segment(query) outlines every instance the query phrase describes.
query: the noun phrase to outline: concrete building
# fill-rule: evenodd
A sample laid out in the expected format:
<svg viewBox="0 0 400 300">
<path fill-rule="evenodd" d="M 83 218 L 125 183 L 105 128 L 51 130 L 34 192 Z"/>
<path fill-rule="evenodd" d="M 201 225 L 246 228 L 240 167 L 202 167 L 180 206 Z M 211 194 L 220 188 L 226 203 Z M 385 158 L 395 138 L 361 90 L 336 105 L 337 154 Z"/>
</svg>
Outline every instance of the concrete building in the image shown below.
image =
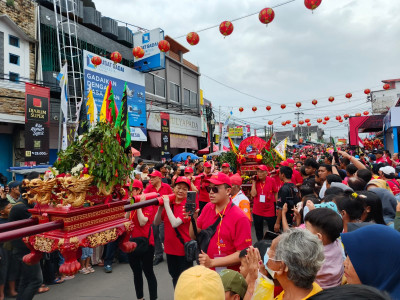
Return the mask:
<svg viewBox="0 0 400 300">
<path fill-rule="evenodd" d="M 275 139 L 276 141 L 280 141 L 286 138 L 287 137 L 289 137 L 289 142 L 293 142 L 298 143 L 298 136 L 300 136 L 300 141 L 302 138 L 303 142 L 323 142 L 324 130 L 320 128 L 317 126 L 298 126 L 298 127 L 291 129 L 293 130 L 279 131 L 275 131 Z"/>
</svg>

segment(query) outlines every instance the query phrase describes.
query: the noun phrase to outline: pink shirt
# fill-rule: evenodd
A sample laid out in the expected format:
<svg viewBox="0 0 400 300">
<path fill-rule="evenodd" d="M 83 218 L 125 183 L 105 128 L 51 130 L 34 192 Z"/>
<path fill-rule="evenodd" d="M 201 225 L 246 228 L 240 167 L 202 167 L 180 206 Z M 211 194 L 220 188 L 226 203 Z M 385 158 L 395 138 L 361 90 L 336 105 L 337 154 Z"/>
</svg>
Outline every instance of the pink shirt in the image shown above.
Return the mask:
<svg viewBox="0 0 400 300">
<path fill-rule="evenodd" d="M 324 250 L 325 260 L 322 266 L 317 275 L 315 282 L 323 289 L 335 287 L 341 285 L 342 279 L 344 272 L 344 268 L 343 264 L 344 260 L 344 251 L 342 247 L 339 238 L 332 243 L 324 246 Z"/>
<path fill-rule="evenodd" d="M 230 201 L 227 205 L 225 213 L 221 223 L 217 227 L 216 232 L 211 239 L 209 245 L 207 252 L 208 256 L 212 259 L 216 257 L 221 257 L 229 255 L 242 250 L 252 245 L 251 230 L 251 223 L 245 214 L 236 206 Z M 219 217 L 219 215 L 216 211 L 215 204 L 210 202 L 203 208 L 202 212 L 197 221 L 198 228 L 205 229 L 212 225 Z M 240 263 L 227 268 L 239 271 Z M 218 245 L 219 244 L 220 251 L 219 252 Z"/>
</svg>

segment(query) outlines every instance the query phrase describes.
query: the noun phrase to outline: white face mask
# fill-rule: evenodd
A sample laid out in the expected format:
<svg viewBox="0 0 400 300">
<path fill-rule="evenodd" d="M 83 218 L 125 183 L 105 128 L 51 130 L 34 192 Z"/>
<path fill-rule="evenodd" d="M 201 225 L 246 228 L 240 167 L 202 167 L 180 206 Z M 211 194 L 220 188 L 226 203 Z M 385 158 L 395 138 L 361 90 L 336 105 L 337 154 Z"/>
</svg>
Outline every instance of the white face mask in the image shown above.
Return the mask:
<svg viewBox="0 0 400 300">
<path fill-rule="evenodd" d="M 268 253 L 269 247 L 265 254 L 264 259 L 264 264 L 267 271 L 274 280 L 275 278 L 276 271 L 271 270 L 267 265 L 269 259 L 270 259 L 268 255 Z"/>
</svg>

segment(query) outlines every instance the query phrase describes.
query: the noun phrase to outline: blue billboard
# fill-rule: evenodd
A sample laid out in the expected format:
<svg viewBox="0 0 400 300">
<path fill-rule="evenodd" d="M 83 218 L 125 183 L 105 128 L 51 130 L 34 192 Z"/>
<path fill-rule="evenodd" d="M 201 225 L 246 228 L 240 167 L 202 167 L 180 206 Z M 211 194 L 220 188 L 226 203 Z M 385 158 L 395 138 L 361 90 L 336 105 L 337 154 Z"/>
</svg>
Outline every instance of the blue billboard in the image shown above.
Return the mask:
<svg viewBox="0 0 400 300">
<path fill-rule="evenodd" d="M 161 28 L 157 28 L 150 31 L 144 33 L 138 32 L 134 34 L 134 47 L 140 46 L 145 52 L 144 56 L 141 58 L 134 58 L 134 68 L 141 72 L 148 72 L 165 68 L 165 53 L 161 51 L 158 47 L 158 42 L 164 39 L 164 32 Z"/>
<path fill-rule="evenodd" d="M 125 82 L 127 82 L 128 94 L 128 111 L 129 123 L 131 127 L 131 137 L 133 141 L 147 141 L 147 134 L 146 129 L 147 127 L 145 95 L 145 74 L 120 64 L 116 64 L 112 61 L 102 57 L 102 63 L 96 67 L 92 64 L 91 59 L 95 54 L 84 50 L 84 95 L 86 100 L 91 87 L 93 95 L 99 114 L 100 114 L 102 104 L 107 86 L 111 83 L 114 96 L 118 109 L 120 108 L 123 91 Z"/>
</svg>

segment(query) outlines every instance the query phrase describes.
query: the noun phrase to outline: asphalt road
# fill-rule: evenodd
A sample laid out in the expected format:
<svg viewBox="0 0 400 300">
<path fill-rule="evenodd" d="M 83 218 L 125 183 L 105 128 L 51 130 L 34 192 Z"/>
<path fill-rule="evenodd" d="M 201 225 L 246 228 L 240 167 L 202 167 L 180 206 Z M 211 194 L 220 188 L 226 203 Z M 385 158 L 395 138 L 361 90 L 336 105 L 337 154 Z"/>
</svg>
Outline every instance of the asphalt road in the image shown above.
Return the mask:
<svg viewBox="0 0 400 300">
<path fill-rule="evenodd" d="M 133 300 L 137 299 L 136 296 L 133 281 L 133 274 L 129 265 L 116 263 L 113 266 L 113 273 L 105 273 L 102 267 L 94 266 L 95 272 L 87 275 L 77 274 L 74 279 L 66 281 L 64 283 L 50 286 L 50 291 L 34 297 L 34 300 L 93 300 L 110 299 Z M 166 260 L 154 267 L 154 269 L 158 284 L 158 299 L 163 300 L 173 300 L 173 289 L 172 280 L 168 272 Z M 145 299 L 149 300 L 149 296 L 147 282 L 144 275 L 144 289 Z"/>
</svg>

